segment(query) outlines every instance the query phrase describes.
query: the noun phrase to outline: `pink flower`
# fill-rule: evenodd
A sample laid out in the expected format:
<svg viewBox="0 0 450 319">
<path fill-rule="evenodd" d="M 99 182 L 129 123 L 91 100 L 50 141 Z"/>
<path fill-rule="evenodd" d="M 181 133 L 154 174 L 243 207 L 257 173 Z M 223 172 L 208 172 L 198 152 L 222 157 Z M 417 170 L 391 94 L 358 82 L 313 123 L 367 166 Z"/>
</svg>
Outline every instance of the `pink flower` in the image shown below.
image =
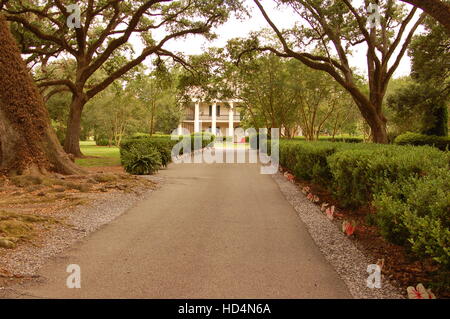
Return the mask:
<svg viewBox="0 0 450 319">
<path fill-rule="evenodd" d="M 407 288 L 408 298 L 411 299 L 436 299 L 436 296 L 432 293 L 431 289 L 427 289 L 422 285 L 424 284 L 419 283 L 416 288 L 412 287 L 411 286 Z"/>
<path fill-rule="evenodd" d="M 308 200 L 313 201 L 314 197 L 315 196 L 311 193 L 310 192 L 307 196 L 307 198 Z"/>
<path fill-rule="evenodd" d="M 343 232 L 348 236 L 349 236 L 353 235 L 355 230 L 356 230 L 356 226 L 353 221 L 351 224 L 349 221 L 343 221 L 342 228 Z"/>
<path fill-rule="evenodd" d="M 325 212 L 327 216 L 330 220 L 333 220 L 334 219 L 335 207 L 336 206 L 331 206 L 331 208 L 327 208 Z"/>
<path fill-rule="evenodd" d="M 295 177 L 291 174 L 287 172 L 286 172 L 283 174 L 289 181 L 294 182 Z"/>
</svg>

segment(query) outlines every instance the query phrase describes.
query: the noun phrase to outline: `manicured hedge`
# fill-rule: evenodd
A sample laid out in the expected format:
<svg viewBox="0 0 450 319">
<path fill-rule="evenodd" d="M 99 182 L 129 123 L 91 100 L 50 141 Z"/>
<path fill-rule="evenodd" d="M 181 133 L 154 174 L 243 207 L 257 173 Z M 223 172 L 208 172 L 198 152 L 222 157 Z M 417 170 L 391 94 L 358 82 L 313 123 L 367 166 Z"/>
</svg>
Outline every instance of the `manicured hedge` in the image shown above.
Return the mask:
<svg viewBox="0 0 450 319">
<path fill-rule="evenodd" d="M 337 152 L 328 158 L 327 161 L 331 171 L 333 183 L 332 188 L 337 197 L 342 198 L 343 203 L 350 206 L 357 206 L 362 205 L 370 201 L 374 193 L 380 192 L 386 183 L 414 176 L 425 175 L 435 168 L 448 165 L 446 154 L 431 147 L 391 146 L 387 145 L 374 149 L 362 149 L 344 150 Z"/>
<path fill-rule="evenodd" d="M 392 242 L 410 247 L 415 254 L 421 257 L 431 257 L 446 268 L 450 269 L 450 171 L 446 168 L 439 168 L 422 177 L 416 176 L 401 180 L 387 183 L 381 192 L 374 194 L 374 205 L 377 209 L 374 219 L 384 237 Z"/>
<path fill-rule="evenodd" d="M 95 141 L 97 147 L 98 146 L 109 146 L 110 144 L 109 139 L 105 138 L 100 138 Z"/>
<path fill-rule="evenodd" d="M 155 135 L 151 137 L 142 134 L 130 137 L 123 140 L 120 146 L 121 160 L 124 167 L 128 173 L 140 175 L 145 174 L 153 174 L 161 167 L 166 167 L 171 161 L 173 155 L 179 155 L 171 153 L 175 145 L 185 137 L 181 136 L 176 140 L 172 140 L 170 135 Z M 207 133 L 197 133 L 189 136 L 191 146 L 191 150 L 196 149 L 195 140 L 197 139 L 201 139 L 201 143 L 199 148 L 205 148 L 215 139 L 214 135 Z M 187 150 L 182 149 L 181 152 L 185 152 Z M 158 156 L 153 153 L 157 152 Z"/>
<path fill-rule="evenodd" d="M 347 137 L 339 136 L 332 138 L 334 137 L 326 136 L 320 136 L 317 140 L 317 141 L 324 142 L 336 142 L 355 143 L 361 143 L 363 142 L 363 138 L 361 137 Z M 306 141 L 305 137 L 301 136 L 297 137 L 294 137 L 294 140 L 299 140 Z"/>
<path fill-rule="evenodd" d="M 201 139 L 201 148 L 205 148 L 206 147 L 210 144 L 215 142 L 216 138 L 216 136 L 210 133 L 206 132 L 201 132 L 203 133 L 195 133 L 191 134 L 191 145 L 193 150 L 195 146 L 195 139 L 197 138 Z"/>
<path fill-rule="evenodd" d="M 280 164 L 284 167 L 289 168 L 298 179 L 309 180 L 320 184 L 324 184 L 331 179 L 331 174 L 327 162 L 327 157 L 333 154 L 336 150 L 336 145 L 332 145 L 331 143 L 315 143 L 291 141 L 280 141 Z"/>
<path fill-rule="evenodd" d="M 328 158 L 336 152 L 351 149 L 369 149 L 374 148 L 374 144 L 359 144 L 336 142 L 308 142 L 295 139 L 287 140 L 281 140 L 279 145 L 280 149 L 280 164 L 293 172 L 298 179 L 309 180 L 320 184 L 329 185 L 332 175 L 328 162 Z"/>
<path fill-rule="evenodd" d="M 395 138 L 394 144 L 401 145 L 412 145 L 419 146 L 426 145 L 433 146 L 440 149 L 444 151 L 446 150 L 450 150 L 450 138 L 445 136 L 437 136 L 425 135 L 417 133 L 407 132 Z"/>
<path fill-rule="evenodd" d="M 295 140 L 281 140 L 280 145 L 280 164 L 291 171 L 299 179 L 312 181 L 329 189 L 343 205 L 353 207 L 373 203 L 377 211 L 374 221 L 379 227 L 382 235 L 390 241 L 408 246 L 417 254 L 431 257 L 442 264 L 449 265 L 449 224 L 450 220 L 449 173 L 449 154 L 429 146 L 409 146 L 320 142 L 307 142 Z"/>
</svg>

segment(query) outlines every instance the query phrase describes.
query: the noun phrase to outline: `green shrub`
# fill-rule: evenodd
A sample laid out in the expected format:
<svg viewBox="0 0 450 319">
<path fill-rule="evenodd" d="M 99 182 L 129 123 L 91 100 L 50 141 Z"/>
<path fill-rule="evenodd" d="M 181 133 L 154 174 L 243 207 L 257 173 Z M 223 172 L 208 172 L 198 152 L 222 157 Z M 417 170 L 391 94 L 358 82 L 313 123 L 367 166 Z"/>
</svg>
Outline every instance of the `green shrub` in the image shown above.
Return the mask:
<svg viewBox="0 0 450 319">
<path fill-rule="evenodd" d="M 145 139 L 144 138 L 140 139 L 141 143 L 143 143 L 149 146 L 151 146 L 155 147 L 160 154 L 161 156 L 162 166 L 165 167 L 171 162 L 171 151 L 174 144 L 170 139 L 166 138 L 157 137 L 154 137 Z"/>
<path fill-rule="evenodd" d="M 404 147 L 384 145 L 375 147 L 371 146 L 367 149 L 345 149 L 335 153 L 327 159 L 332 176 L 332 188 L 334 193 L 341 201 L 344 205 L 351 206 L 358 206 L 363 205 L 371 201 L 373 194 L 381 191 L 386 183 L 397 180 L 416 176 L 420 176 L 429 172 L 435 168 L 446 166 L 448 163 L 448 158 L 446 154 L 434 148 L 425 146 L 421 147 L 403 146 Z"/>
<path fill-rule="evenodd" d="M 130 136 L 127 136 L 126 139 L 138 139 L 155 138 L 163 138 L 170 139 L 171 136 L 170 135 L 160 134 L 154 134 L 150 135 L 149 133 L 135 133 Z"/>
<path fill-rule="evenodd" d="M 292 143 L 280 142 L 280 163 L 284 166 L 288 167 L 294 174 L 297 178 L 305 180 L 310 180 L 320 184 L 324 184 L 331 179 L 331 174 L 327 162 L 327 157 L 335 152 L 335 146 L 325 143 L 294 142 Z"/>
<path fill-rule="evenodd" d="M 423 257 L 430 257 L 446 267 L 450 267 L 450 192 L 450 172 L 447 167 L 435 170 L 423 177 L 413 177 L 394 182 L 387 183 L 383 191 L 374 195 L 374 205 L 377 210 L 375 221 L 384 237 L 395 243 L 408 246 L 416 255 Z"/>
<path fill-rule="evenodd" d="M 336 138 L 330 137 L 319 137 L 318 141 L 331 142 L 336 142 L 355 143 L 361 143 L 363 142 L 363 138 L 359 137 L 334 137 Z"/>
<path fill-rule="evenodd" d="M 294 140 L 280 140 L 280 164 L 291 171 L 297 178 L 314 181 L 332 191 L 341 204 L 349 206 L 358 206 L 373 203 L 377 213 L 367 218 L 371 223 L 377 225 L 383 237 L 390 241 L 410 248 L 412 252 L 421 257 L 431 257 L 437 262 L 446 267 L 450 265 L 449 257 L 450 237 L 450 183 L 449 154 L 429 146 L 405 146 L 393 145 L 336 143 L 326 142 L 310 142 L 294 139 Z"/>
<path fill-rule="evenodd" d="M 126 150 L 121 150 L 121 158 L 125 171 L 131 174 L 138 175 L 144 175 L 153 174 L 159 170 L 162 165 L 161 155 L 158 151 L 156 147 L 148 145 L 144 143 L 134 143 Z"/>
<path fill-rule="evenodd" d="M 408 231 L 403 222 L 405 212 L 409 209 L 407 204 L 399 200 L 393 200 L 393 196 L 402 196 L 402 193 L 396 183 L 385 184 L 385 189 L 393 193 L 389 194 L 384 192 L 378 194 L 374 194 L 374 198 L 373 203 L 376 208 L 376 213 L 372 215 L 374 225 L 378 226 L 380 233 L 384 238 L 391 242 L 402 246 L 407 245 Z"/>
<path fill-rule="evenodd" d="M 109 139 L 105 138 L 100 138 L 95 141 L 97 146 L 109 146 L 110 144 Z"/>
<path fill-rule="evenodd" d="M 150 138 L 138 137 L 140 138 L 124 140 L 121 144 L 120 148 L 121 150 L 121 154 L 131 151 L 132 148 L 135 147 L 140 150 L 150 149 L 153 148 L 157 150 L 160 155 L 161 161 L 161 166 L 166 167 L 171 161 L 171 152 L 173 145 L 172 140 L 165 138 Z"/>
<path fill-rule="evenodd" d="M 310 142 L 295 140 L 280 140 L 280 164 L 291 171 L 297 178 L 310 181 L 323 185 L 333 192 L 342 204 L 349 206 L 358 206 L 366 204 L 371 200 L 372 194 L 381 190 L 386 182 L 426 173 L 435 168 L 448 165 L 449 159 L 447 154 L 434 148 L 425 146 L 421 147 L 372 144 L 358 143 L 359 144 L 334 142 Z"/>
<path fill-rule="evenodd" d="M 395 138 L 394 143 L 398 145 L 412 145 L 419 146 L 426 145 L 433 146 L 442 150 L 450 150 L 450 137 L 439 136 L 425 135 L 417 133 L 407 132 Z"/>
<path fill-rule="evenodd" d="M 130 139 L 136 139 L 149 138 L 151 137 L 150 134 L 146 133 L 135 133 L 129 137 L 127 138 Z"/>
<path fill-rule="evenodd" d="M 120 146 L 120 150 L 123 166 L 127 164 L 124 159 L 128 159 L 131 152 L 136 160 L 138 152 L 141 155 L 147 155 L 147 150 L 153 149 L 157 151 L 159 155 L 160 166 L 166 167 L 171 162 L 172 156 L 172 151 L 174 147 L 183 137 L 180 137 L 176 140 L 172 140 L 170 135 L 153 135 L 151 138 L 144 134 L 140 134 L 123 140 Z M 214 135 L 207 133 L 197 133 L 189 136 L 188 137 L 191 143 L 191 150 L 194 150 L 195 140 L 197 138 L 201 139 L 201 149 L 207 146 L 216 139 Z"/>
<path fill-rule="evenodd" d="M 280 140 L 280 164 L 293 172 L 298 179 L 310 180 L 328 187 L 332 178 L 328 160 L 329 157 L 336 152 L 350 149 L 374 149 L 374 144 L 331 142 L 309 142 L 296 138 L 294 139 L 284 139 Z"/>
<path fill-rule="evenodd" d="M 211 133 L 207 132 L 198 132 L 200 133 L 195 133 L 191 134 L 191 146 L 194 151 L 195 147 L 195 139 L 201 139 L 201 143 L 199 143 L 201 146 L 201 148 L 205 148 L 206 147 L 210 144 L 215 142 L 216 138 L 216 136 Z"/>
<path fill-rule="evenodd" d="M 157 140 L 153 143 L 160 154 L 163 168 L 164 167 L 168 167 L 167 166 L 171 161 L 171 156 L 172 144 L 167 140 Z"/>
<path fill-rule="evenodd" d="M 355 143 L 362 143 L 364 138 L 355 136 L 357 137 L 347 136 L 349 137 L 343 136 L 335 136 L 334 138 L 330 136 L 321 136 L 315 141 L 328 142 L 336 142 Z M 292 139 L 292 140 L 301 141 L 306 141 L 306 138 L 303 136 L 297 136 Z"/>
</svg>

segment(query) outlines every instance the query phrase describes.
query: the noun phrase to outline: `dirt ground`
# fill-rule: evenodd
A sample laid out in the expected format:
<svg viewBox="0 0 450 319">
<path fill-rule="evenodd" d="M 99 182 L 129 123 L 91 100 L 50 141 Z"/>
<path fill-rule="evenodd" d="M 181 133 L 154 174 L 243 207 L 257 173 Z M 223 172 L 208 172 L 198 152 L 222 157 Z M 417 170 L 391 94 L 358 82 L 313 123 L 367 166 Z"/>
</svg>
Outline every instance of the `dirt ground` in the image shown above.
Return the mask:
<svg viewBox="0 0 450 319">
<path fill-rule="evenodd" d="M 0 257 L 8 251 L 16 249 L 24 245 L 31 245 L 38 246 L 44 242 L 49 231 L 59 224 L 65 222 L 57 212 L 88 204 L 95 198 L 95 194 L 114 193 L 125 193 L 132 192 L 137 188 L 156 188 L 155 182 L 124 173 L 121 166 L 113 167 L 97 167 L 88 169 L 90 174 L 83 176 L 79 175 L 65 176 L 60 175 L 46 176 L 18 176 L 11 178 L 0 176 Z M 0 287 L 30 279 L 26 276 L 15 274 L 0 268 Z"/>
</svg>

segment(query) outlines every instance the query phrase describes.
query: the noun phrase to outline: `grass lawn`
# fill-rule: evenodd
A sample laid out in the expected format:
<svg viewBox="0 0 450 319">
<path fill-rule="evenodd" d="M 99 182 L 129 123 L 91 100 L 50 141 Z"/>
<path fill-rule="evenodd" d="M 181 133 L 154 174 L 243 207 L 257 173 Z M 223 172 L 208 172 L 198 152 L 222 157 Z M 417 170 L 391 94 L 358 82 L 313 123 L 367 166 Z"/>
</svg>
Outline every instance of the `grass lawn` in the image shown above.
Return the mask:
<svg viewBox="0 0 450 319">
<path fill-rule="evenodd" d="M 106 146 L 96 146 L 95 141 L 81 141 L 80 144 L 81 151 L 84 155 L 92 158 L 76 159 L 76 164 L 84 167 L 111 166 L 115 166 L 120 165 L 120 153 L 119 148 L 114 146 L 110 147 Z"/>
</svg>

